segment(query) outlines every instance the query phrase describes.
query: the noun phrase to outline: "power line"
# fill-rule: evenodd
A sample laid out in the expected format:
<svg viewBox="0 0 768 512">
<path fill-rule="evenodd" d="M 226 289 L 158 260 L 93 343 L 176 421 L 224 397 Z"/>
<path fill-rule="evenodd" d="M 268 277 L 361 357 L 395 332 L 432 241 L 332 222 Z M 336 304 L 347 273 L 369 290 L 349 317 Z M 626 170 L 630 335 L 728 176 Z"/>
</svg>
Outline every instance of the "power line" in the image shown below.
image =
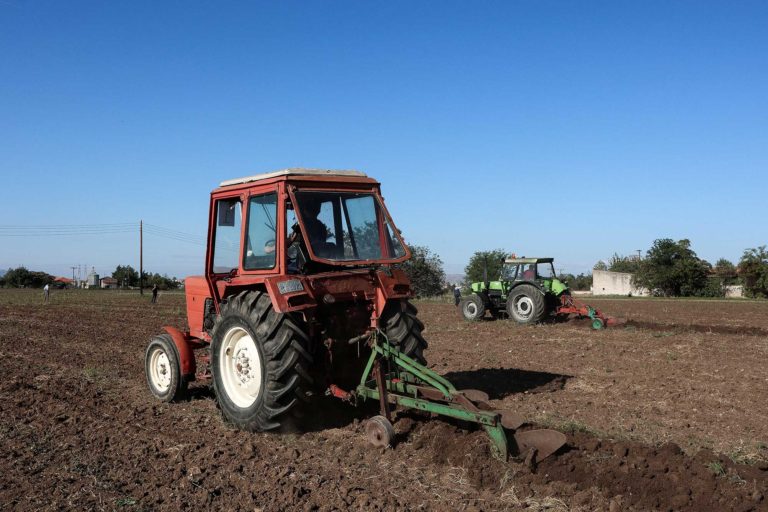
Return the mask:
<svg viewBox="0 0 768 512">
<path fill-rule="evenodd" d="M 157 237 L 188 243 L 201 246 L 205 246 L 205 238 L 178 232 L 165 231 L 145 224 L 144 227 L 144 232 L 150 235 Z"/>
<path fill-rule="evenodd" d="M 144 223 L 144 230 L 151 234 L 159 236 L 192 243 L 204 244 L 207 239 L 203 236 L 190 234 L 180 231 L 146 223 Z"/>
<path fill-rule="evenodd" d="M 0 225 L 0 236 L 5 237 L 29 237 L 52 236 L 100 235 L 131 232 L 137 227 L 137 223 L 114 223 L 112 224 L 75 224 L 71 225 L 59 224 L 29 226 L 15 225 Z"/>
</svg>

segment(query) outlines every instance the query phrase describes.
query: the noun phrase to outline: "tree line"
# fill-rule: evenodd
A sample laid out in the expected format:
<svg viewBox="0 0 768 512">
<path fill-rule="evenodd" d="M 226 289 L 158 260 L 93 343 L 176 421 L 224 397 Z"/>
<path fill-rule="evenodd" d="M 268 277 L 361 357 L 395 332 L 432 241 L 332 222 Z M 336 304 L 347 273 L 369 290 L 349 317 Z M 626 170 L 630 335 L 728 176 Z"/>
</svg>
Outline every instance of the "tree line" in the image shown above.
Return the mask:
<svg viewBox="0 0 768 512">
<path fill-rule="evenodd" d="M 142 272 L 143 282 L 143 286 L 151 288 L 156 285 L 162 290 L 166 290 L 177 289 L 181 284 L 174 276 L 173 278 L 166 275 L 144 271 Z M 140 282 L 139 276 L 139 272 L 129 265 L 118 265 L 112 274 L 111 277 L 117 280 L 119 287 L 138 287 Z"/>
<path fill-rule="evenodd" d="M 633 274 L 633 284 L 638 287 L 645 288 L 655 295 L 664 296 L 677 296 L 720 297 L 725 295 L 726 287 L 739 284 L 743 286 L 743 295 L 749 297 L 768 297 L 768 252 L 765 246 L 746 249 L 739 262 L 735 264 L 725 258 L 718 259 L 714 265 L 698 257 L 691 247 L 691 242 L 686 239 L 675 241 L 668 238 L 655 240 L 652 246 L 643 257 L 614 255 L 608 262 L 600 261 L 594 266 L 594 270 L 606 270 Z"/>
<path fill-rule="evenodd" d="M 54 283 L 55 277 L 42 271 L 32 271 L 22 266 L 17 268 L 9 269 L 0 277 L 0 287 L 7 288 L 41 288 Z M 111 276 L 117 280 L 119 287 L 139 287 L 139 273 L 129 265 L 118 265 Z M 166 275 L 144 271 L 143 276 L 144 287 L 152 287 L 156 284 L 159 289 L 166 290 L 179 288 L 179 281 Z"/>
<path fill-rule="evenodd" d="M 650 290 L 654 295 L 669 296 L 691 296 L 714 297 L 725 295 L 725 286 L 742 284 L 745 296 L 768 298 L 768 251 L 765 245 L 745 250 L 737 265 L 722 257 L 713 265 L 697 256 L 687 239 L 677 241 L 665 238 L 656 240 L 643 257 L 614 255 L 609 261 L 600 261 L 594 266 L 594 270 L 605 270 L 632 273 L 634 285 Z M 398 266 L 410 277 L 416 297 L 436 296 L 448 291 L 442 259 L 427 246 L 410 246 L 412 258 Z M 505 248 L 474 252 L 465 268 L 465 284 L 499 279 L 503 270 L 503 261 L 510 253 Z M 44 272 L 33 271 L 21 267 L 9 270 L 0 279 L 0 287 L 31 287 L 38 288 L 54 282 L 54 277 Z M 111 275 L 121 287 L 139 287 L 139 272 L 129 265 L 118 265 Z M 181 284 L 176 278 L 144 271 L 143 276 L 144 287 L 158 286 L 162 290 L 177 289 Z M 565 273 L 558 276 L 573 290 L 589 290 L 592 284 L 592 273 L 569 274 Z"/>
<path fill-rule="evenodd" d="M 32 271 L 22 266 L 17 268 L 9 269 L 0 277 L 0 287 L 9 288 L 41 288 L 48 284 L 53 284 L 55 277 L 40 271 Z"/>
</svg>

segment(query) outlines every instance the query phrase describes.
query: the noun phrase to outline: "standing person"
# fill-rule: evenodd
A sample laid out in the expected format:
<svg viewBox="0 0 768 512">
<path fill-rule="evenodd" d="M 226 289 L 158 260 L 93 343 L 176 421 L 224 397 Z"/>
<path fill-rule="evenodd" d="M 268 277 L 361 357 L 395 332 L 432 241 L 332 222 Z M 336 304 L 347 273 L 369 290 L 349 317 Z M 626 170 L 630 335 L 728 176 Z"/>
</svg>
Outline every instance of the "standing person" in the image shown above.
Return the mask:
<svg viewBox="0 0 768 512">
<path fill-rule="evenodd" d="M 459 287 L 458 286 L 454 286 L 454 296 L 455 306 L 458 306 L 461 300 L 461 292 Z"/>
<path fill-rule="evenodd" d="M 157 303 L 158 289 L 158 288 L 157 284 L 155 284 L 152 289 L 152 296 L 151 303 L 153 304 Z"/>
<path fill-rule="evenodd" d="M 44 293 L 44 302 L 47 303 L 49 302 L 49 298 L 50 294 L 49 284 L 46 283 L 43 289 Z"/>
</svg>

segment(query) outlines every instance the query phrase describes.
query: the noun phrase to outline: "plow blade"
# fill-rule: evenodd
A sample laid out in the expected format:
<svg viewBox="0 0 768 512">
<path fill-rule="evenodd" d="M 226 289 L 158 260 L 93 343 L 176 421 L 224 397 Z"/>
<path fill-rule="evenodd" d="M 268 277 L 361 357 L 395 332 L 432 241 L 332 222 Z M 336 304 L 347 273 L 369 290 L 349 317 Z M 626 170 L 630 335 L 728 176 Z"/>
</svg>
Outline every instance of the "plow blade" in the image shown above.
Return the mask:
<svg viewBox="0 0 768 512">
<path fill-rule="evenodd" d="M 535 449 L 534 462 L 538 462 L 553 454 L 566 443 L 566 436 L 560 432 L 548 429 L 539 429 L 537 430 L 532 430 L 516 432 L 513 437 L 517 447 L 518 454 L 522 456 L 528 453 L 530 449 Z"/>
<path fill-rule="evenodd" d="M 462 394 L 471 401 L 476 402 L 487 402 L 489 399 L 489 395 L 485 392 L 475 389 L 465 389 L 457 391 Z"/>
<path fill-rule="evenodd" d="M 390 407 L 418 410 L 466 422 L 474 423 L 483 428 L 489 436 L 492 456 L 506 462 L 509 456 L 531 457 L 535 463 L 553 454 L 566 443 L 565 435 L 557 431 L 545 429 L 521 431 L 517 430 L 527 422 L 523 416 L 513 411 L 496 409 L 488 403 L 489 395 L 484 391 L 473 389 L 458 390 L 444 377 L 402 353 L 399 348 L 390 344 L 380 331 L 375 331 L 368 342 L 372 350 L 359 384 L 353 393 L 339 392 L 339 388 L 328 390 L 335 396 L 355 400 L 374 400 L 379 402 L 381 415 L 368 422 L 365 433 L 375 446 L 387 446 L 395 433 L 392 429 Z"/>
<path fill-rule="evenodd" d="M 516 430 L 526 422 L 525 418 L 521 415 L 515 412 L 506 410 L 497 411 L 501 416 L 501 425 L 506 429 L 512 430 Z"/>
</svg>

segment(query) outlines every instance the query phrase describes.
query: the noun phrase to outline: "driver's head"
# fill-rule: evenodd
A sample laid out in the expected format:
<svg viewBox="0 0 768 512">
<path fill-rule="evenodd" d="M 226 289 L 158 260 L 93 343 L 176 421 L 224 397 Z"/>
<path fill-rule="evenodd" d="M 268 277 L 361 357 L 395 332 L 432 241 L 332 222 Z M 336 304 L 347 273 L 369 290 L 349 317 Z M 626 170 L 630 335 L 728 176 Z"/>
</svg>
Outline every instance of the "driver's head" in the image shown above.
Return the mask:
<svg viewBox="0 0 768 512">
<path fill-rule="evenodd" d="M 321 207 L 321 203 L 318 199 L 307 197 L 304 201 L 302 210 L 309 216 L 311 216 L 315 218 L 319 215 Z"/>
</svg>

